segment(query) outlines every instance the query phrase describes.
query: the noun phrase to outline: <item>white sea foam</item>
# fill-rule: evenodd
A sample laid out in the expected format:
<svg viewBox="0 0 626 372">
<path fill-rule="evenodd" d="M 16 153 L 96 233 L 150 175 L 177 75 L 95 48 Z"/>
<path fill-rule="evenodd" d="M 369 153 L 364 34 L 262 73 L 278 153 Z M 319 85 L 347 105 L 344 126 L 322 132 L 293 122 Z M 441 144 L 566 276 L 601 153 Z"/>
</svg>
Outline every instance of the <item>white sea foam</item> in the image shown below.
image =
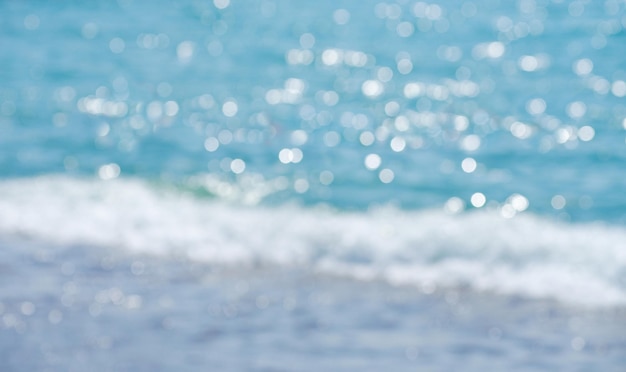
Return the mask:
<svg viewBox="0 0 626 372">
<path fill-rule="evenodd" d="M 20 235 L 60 245 L 84 245 L 96 249 L 119 248 L 130 252 L 181 256 L 216 264 L 250 265 L 254 264 L 303 265 L 319 272 L 344 275 L 366 280 L 386 280 L 392 283 L 415 285 L 427 292 L 442 286 L 468 286 L 472 289 L 542 298 L 554 298 L 567 302 L 595 306 L 626 305 L 626 228 L 596 224 L 565 224 L 524 213 L 509 220 L 487 211 L 450 215 L 438 210 L 406 211 L 388 209 L 366 212 L 341 212 L 293 206 L 271 207 L 247 207 L 205 198 L 200 198 L 178 191 L 155 188 L 140 180 L 117 179 L 106 181 L 47 176 L 35 178 L 0 181 L 0 235 Z"/>
</svg>

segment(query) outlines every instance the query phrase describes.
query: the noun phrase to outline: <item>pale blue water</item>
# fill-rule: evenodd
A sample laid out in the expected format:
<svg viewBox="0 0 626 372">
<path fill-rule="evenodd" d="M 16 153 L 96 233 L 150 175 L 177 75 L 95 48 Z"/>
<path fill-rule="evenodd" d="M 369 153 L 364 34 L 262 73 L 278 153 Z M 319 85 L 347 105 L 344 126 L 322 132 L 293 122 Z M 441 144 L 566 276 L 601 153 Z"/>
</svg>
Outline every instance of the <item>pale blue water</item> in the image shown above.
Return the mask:
<svg viewBox="0 0 626 372">
<path fill-rule="evenodd" d="M 4 1 L 0 6 L 0 297 L 0 365 L 3 370 L 200 370 L 379 370 L 383 368 L 438 370 L 620 370 L 625 363 L 626 245 L 626 57 L 626 4 L 622 1 L 448 1 L 344 2 L 119 0 L 83 2 Z"/>
</svg>

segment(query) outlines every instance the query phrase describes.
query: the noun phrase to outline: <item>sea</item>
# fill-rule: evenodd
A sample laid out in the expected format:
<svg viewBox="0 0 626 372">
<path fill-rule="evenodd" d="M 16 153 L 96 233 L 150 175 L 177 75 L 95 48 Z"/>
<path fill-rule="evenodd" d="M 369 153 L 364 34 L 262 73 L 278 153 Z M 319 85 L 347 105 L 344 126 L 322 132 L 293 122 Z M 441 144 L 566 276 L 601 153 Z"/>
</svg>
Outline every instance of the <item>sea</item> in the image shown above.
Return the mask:
<svg viewBox="0 0 626 372">
<path fill-rule="evenodd" d="M 0 371 L 626 371 L 626 0 L 365 0 L 355 1 L 219 0 L 5 0 L 0 2 Z"/>
</svg>

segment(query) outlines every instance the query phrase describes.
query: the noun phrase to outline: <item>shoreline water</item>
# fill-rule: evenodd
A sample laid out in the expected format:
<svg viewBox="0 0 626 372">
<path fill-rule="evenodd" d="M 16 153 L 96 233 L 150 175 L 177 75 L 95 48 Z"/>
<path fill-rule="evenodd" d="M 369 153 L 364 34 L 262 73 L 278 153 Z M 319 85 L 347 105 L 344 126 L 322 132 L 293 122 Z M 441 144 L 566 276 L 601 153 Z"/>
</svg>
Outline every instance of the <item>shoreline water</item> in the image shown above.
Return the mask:
<svg viewBox="0 0 626 372">
<path fill-rule="evenodd" d="M 305 371 L 328 368 L 340 370 L 391 368 L 395 370 L 425 369 L 441 371 L 460 368 L 470 371 L 492 368 L 513 370 L 568 369 L 615 371 L 626 361 L 626 346 L 623 342 L 625 307 L 591 309 L 571 306 L 554 301 L 488 294 L 469 290 L 447 288 L 425 294 L 414 286 L 395 286 L 379 281 L 363 281 L 319 274 L 304 270 L 283 268 L 234 269 L 182 259 L 142 256 L 78 246 L 52 251 L 42 242 L 23 243 L 2 241 L 5 265 L 2 271 L 2 283 L 20 282 L 19 286 L 0 285 L 2 316 L 1 338 L 4 370 L 25 369 L 79 370 L 96 366 L 98 370 L 121 369 L 189 370 L 209 366 L 221 366 L 227 369 L 282 370 Z M 21 276 L 20 262 L 36 269 L 27 277 Z"/>
</svg>

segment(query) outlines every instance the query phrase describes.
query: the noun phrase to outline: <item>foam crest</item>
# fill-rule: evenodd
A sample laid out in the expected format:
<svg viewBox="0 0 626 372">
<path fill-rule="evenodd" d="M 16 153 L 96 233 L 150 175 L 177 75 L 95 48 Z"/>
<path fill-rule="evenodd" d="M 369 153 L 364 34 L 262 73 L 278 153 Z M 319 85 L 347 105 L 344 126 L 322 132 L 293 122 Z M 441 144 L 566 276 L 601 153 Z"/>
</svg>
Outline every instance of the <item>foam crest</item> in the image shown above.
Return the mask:
<svg viewBox="0 0 626 372">
<path fill-rule="evenodd" d="M 293 206 L 269 207 L 265 206 L 247 207 L 217 200 L 198 198 L 180 191 L 153 187 L 144 181 L 121 179 L 105 181 L 46 176 L 28 179 L 7 180 L 0 182 L 0 233 L 5 236 L 20 235 L 60 245 L 84 245 L 95 249 L 114 248 L 136 253 L 183 256 L 210 263 L 248 266 L 258 264 L 301 265 L 326 273 L 345 275 L 364 280 L 386 280 L 392 283 L 415 285 L 427 293 L 443 286 L 467 286 L 473 289 L 543 298 L 552 298 L 580 304 L 603 305 L 626 304 L 626 229 L 598 224 L 563 224 L 524 213 L 510 220 L 486 211 L 449 215 L 440 210 L 402 211 L 391 209 L 351 213 Z"/>
</svg>

